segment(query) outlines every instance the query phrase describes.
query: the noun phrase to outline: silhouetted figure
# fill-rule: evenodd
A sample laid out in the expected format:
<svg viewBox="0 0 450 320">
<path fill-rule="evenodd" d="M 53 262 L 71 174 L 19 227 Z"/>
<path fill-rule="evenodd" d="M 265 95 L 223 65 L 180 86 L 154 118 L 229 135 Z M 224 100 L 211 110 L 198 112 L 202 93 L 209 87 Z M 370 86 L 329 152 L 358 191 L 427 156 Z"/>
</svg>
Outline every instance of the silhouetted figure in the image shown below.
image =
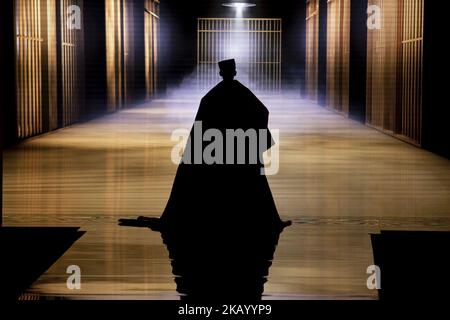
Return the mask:
<svg viewBox="0 0 450 320">
<path fill-rule="evenodd" d="M 263 168 L 262 153 L 271 148 L 274 143 L 268 127 L 269 111 L 251 91 L 235 79 L 236 73 L 235 60 L 227 60 L 219 63 L 220 71 L 223 80 L 202 99 L 195 121 L 202 126 L 201 134 L 213 129 L 221 133 L 223 137 L 227 137 L 227 130 L 243 130 L 240 132 L 257 132 L 257 140 L 246 139 L 244 163 L 239 162 L 240 150 L 236 139 L 234 149 L 223 149 L 222 162 L 212 164 L 194 163 L 199 149 L 202 153 L 211 142 L 202 142 L 198 149 L 199 140 L 192 129 L 183 160 L 178 169 L 169 200 L 160 220 L 140 218 L 152 224 L 154 229 L 174 229 L 178 227 L 193 226 L 218 227 L 227 228 L 231 231 L 240 226 L 255 228 L 278 229 L 290 224 L 290 222 L 283 223 L 279 216 L 265 175 L 260 173 Z M 229 139 L 224 139 L 223 144 L 229 143 Z M 231 164 L 226 160 L 234 159 Z"/>
<path fill-rule="evenodd" d="M 281 231 L 292 222 L 280 219 L 268 182 L 263 170 L 262 154 L 273 146 L 274 142 L 268 128 L 269 111 L 249 89 L 234 79 L 236 75 L 236 67 L 234 59 L 219 62 L 220 72 L 223 80 L 202 99 L 189 140 L 177 172 L 170 197 L 161 218 L 152 218 L 140 217 L 136 220 L 120 220 L 120 225 L 129 226 L 148 227 L 155 231 L 161 231 L 163 240 L 169 251 L 178 292 L 183 296 L 195 299 L 216 298 L 231 296 L 255 300 L 261 298 L 265 281 Z M 235 136 L 227 136 L 230 131 L 250 134 L 245 138 L 240 140 Z M 213 142 L 223 146 L 225 148 L 210 148 Z M 206 159 L 205 154 L 212 159 Z"/>
</svg>

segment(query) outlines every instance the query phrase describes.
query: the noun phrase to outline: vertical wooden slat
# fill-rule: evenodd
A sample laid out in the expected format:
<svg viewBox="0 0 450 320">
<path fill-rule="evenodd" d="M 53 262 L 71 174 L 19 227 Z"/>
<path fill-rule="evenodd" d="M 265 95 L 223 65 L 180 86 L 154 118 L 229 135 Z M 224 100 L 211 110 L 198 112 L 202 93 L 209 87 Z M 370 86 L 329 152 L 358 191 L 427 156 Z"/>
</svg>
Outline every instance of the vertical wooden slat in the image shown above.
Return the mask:
<svg viewBox="0 0 450 320">
<path fill-rule="evenodd" d="M 17 109 L 17 136 L 22 139 L 39 134 L 47 130 L 52 130 L 56 128 L 56 61 L 55 52 L 56 48 L 55 37 L 55 0 L 15 0 L 16 47 Z M 45 113 L 46 119 L 42 118 Z"/>
<path fill-rule="evenodd" d="M 31 106 L 30 85 L 31 81 L 30 70 L 30 52 L 29 35 L 30 23 L 28 20 L 28 23 L 24 23 L 25 57 L 25 86 L 25 95 L 26 103 L 23 110 L 24 116 L 24 130 L 25 136 L 30 136 L 29 129 L 29 111 Z M 29 6 L 30 2 L 24 1 L 25 5 L 23 11 L 24 9 L 26 13 L 30 11 Z"/>
<path fill-rule="evenodd" d="M 37 1 L 37 9 L 38 13 L 37 14 L 39 21 L 37 27 L 38 28 L 37 33 L 37 37 L 39 42 L 37 49 L 37 60 L 39 61 L 38 68 L 38 80 L 39 78 L 38 87 L 38 110 L 37 129 L 38 133 L 43 133 L 42 126 L 42 102 L 43 98 L 42 75 L 42 63 L 40 63 L 42 60 L 42 41 L 39 39 L 42 39 L 42 28 L 41 26 L 43 22 L 41 16 L 42 15 L 41 10 L 41 1 Z"/>
<path fill-rule="evenodd" d="M 35 133 L 40 133 L 39 125 L 40 111 L 40 68 L 41 62 L 39 58 L 39 48 L 40 44 L 39 29 L 40 19 L 39 12 L 38 7 L 39 9 L 39 0 L 34 0 L 35 10 L 35 14 L 36 18 L 35 25 L 35 38 L 34 43 L 35 51 L 34 56 L 35 54 L 35 74 L 36 78 L 35 85 L 35 108 L 34 121 L 33 125 Z"/>
<path fill-rule="evenodd" d="M 37 45 L 36 39 L 37 19 L 36 0 L 31 0 L 31 6 L 32 10 L 31 17 L 32 15 L 31 36 L 31 61 L 32 69 L 31 67 L 32 81 L 31 89 L 32 103 L 30 121 L 30 132 L 36 134 L 37 132 L 36 128 L 37 108 L 37 84 L 38 80 L 37 75 L 37 63 L 38 65 L 37 56 Z"/>
<path fill-rule="evenodd" d="M 21 1 L 17 1 L 20 13 L 20 32 L 19 37 L 21 40 L 22 52 L 20 61 L 16 63 L 21 65 L 21 69 L 22 74 L 21 85 L 20 89 L 18 90 L 22 98 L 22 103 L 20 111 L 20 122 L 21 130 L 20 138 L 26 137 L 27 134 L 26 129 L 26 108 L 28 104 L 28 94 L 27 83 L 28 85 L 27 70 L 28 67 L 27 62 L 27 35 L 25 19 L 25 12 L 27 11 L 26 4 L 23 0 Z"/>
<path fill-rule="evenodd" d="M 29 64 L 30 62 L 29 69 L 29 74 L 30 78 L 29 85 L 30 102 L 28 120 L 28 125 L 29 135 L 32 135 L 34 132 L 33 123 L 35 116 L 35 105 L 36 97 L 35 86 L 37 79 L 36 80 L 35 64 L 36 66 L 35 57 L 35 45 L 34 36 L 35 24 L 35 20 L 34 0 L 30 0 L 30 10 L 29 39 L 30 55 Z"/>
<path fill-rule="evenodd" d="M 57 70 L 56 61 L 56 27 L 55 10 L 54 12 L 55 4 L 55 0 L 47 0 L 47 8 L 46 6 L 47 19 L 46 24 L 47 22 L 47 41 L 46 54 L 48 58 L 48 65 L 47 70 L 44 71 L 48 73 L 47 80 L 47 84 L 48 90 L 46 94 L 48 95 L 48 130 L 52 130 L 57 128 L 57 79 L 56 68 Z"/>
<path fill-rule="evenodd" d="M 20 88 L 20 69 L 19 65 L 20 57 L 20 38 L 18 37 L 19 33 L 18 18 L 19 20 L 18 10 L 18 6 L 17 2 L 13 2 L 14 8 L 14 30 L 16 38 L 15 51 L 15 75 L 16 73 L 15 82 L 16 88 Z M 18 116 L 21 103 L 21 99 L 20 94 L 16 94 L 16 107 L 17 105 L 16 115 Z M 16 119 L 17 135 L 20 136 L 20 128 L 19 123 Z"/>
<path fill-rule="evenodd" d="M 24 111 L 26 103 L 25 80 L 25 54 L 26 50 L 25 37 L 25 31 L 23 14 L 24 6 L 23 2 L 18 0 L 16 4 L 19 17 L 19 28 L 17 37 L 19 38 L 20 52 L 20 60 L 16 61 L 16 64 L 18 64 L 20 69 L 20 83 L 18 87 L 18 91 L 17 95 L 20 96 L 21 103 L 19 108 L 18 117 L 19 132 L 18 134 L 19 138 L 23 138 L 25 134 L 24 121 Z"/>
<path fill-rule="evenodd" d="M 275 91 L 281 89 L 281 19 L 237 19 L 215 18 L 199 18 L 197 25 L 197 58 L 198 66 L 197 71 L 198 87 L 203 90 L 209 89 L 219 81 L 218 73 L 216 64 L 219 60 L 230 58 L 230 52 L 245 53 L 237 62 L 242 64 L 238 73 L 241 80 L 248 80 L 253 89 L 261 91 Z M 243 42 L 239 48 L 233 47 L 238 39 Z"/>
</svg>

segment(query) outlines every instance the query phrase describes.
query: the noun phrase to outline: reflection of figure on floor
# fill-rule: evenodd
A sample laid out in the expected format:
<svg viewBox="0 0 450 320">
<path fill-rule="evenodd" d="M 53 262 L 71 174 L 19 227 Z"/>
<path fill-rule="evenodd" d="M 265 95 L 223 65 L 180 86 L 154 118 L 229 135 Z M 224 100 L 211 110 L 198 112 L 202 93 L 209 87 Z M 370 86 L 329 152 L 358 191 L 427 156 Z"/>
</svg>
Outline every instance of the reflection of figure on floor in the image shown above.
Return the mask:
<svg viewBox="0 0 450 320">
<path fill-rule="evenodd" d="M 220 71 L 223 80 L 202 99 L 196 118 L 196 123 L 201 121 L 203 133 L 210 129 L 218 130 L 225 138 L 227 129 L 244 131 L 253 130 L 258 131 L 265 130 L 266 135 L 258 136 L 256 141 L 250 139 L 245 142 L 245 161 L 238 162 L 239 152 L 236 145 L 230 150 L 225 148 L 223 158 L 228 160 L 231 152 L 231 162 L 210 164 L 186 161 L 186 154 L 194 154 L 199 148 L 194 128 L 191 132 L 184 156 L 177 172 L 170 197 L 161 218 L 153 218 L 141 217 L 136 220 L 120 219 L 120 225 L 127 226 L 148 227 L 155 231 L 161 231 L 164 242 L 168 248 L 179 293 L 189 298 L 224 297 L 234 297 L 239 296 L 254 299 L 260 299 L 279 236 L 284 227 L 288 226 L 292 223 L 280 219 L 268 182 L 263 170 L 262 153 L 271 148 L 274 143 L 268 128 L 269 111 L 250 90 L 234 79 L 236 72 L 235 60 L 227 60 L 219 63 Z M 257 144 L 256 162 L 252 160 L 251 150 L 255 150 L 253 143 Z M 207 146 L 202 141 L 201 152 Z"/>
<path fill-rule="evenodd" d="M 268 279 L 269 271 L 282 229 L 256 229 L 249 225 L 237 224 L 233 227 L 228 223 L 227 228 L 217 227 L 208 228 L 203 225 L 188 224 L 175 229 L 163 229 L 161 235 L 164 243 L 168 249 L 172 267 L 172 271 L 177 287 L 177 291 L 180 295 L 182 300 L 197 302 L 250 301 L 260 301 L 264 291 L 264 285 Z M 154 226 L 155 220 L 131 220 L 121 219 L 120 224 L 124 226 L 149 227 Z"/>
<path fill-rule="evenodd" d="M 257 301 L 261 299 L 279 237 L 280 231 L 251 232 L 252 230 L 237 230 L 211 229 L 197 230 L 194 235 L 191 231 L 187 229 L 179 233 L 162 231 L 162 238 L 168 249 L 177 288 L 182 300 L 195 301 L 208 301 L 215 302 L 233 299 L 251 301 Z"/>
</svg>

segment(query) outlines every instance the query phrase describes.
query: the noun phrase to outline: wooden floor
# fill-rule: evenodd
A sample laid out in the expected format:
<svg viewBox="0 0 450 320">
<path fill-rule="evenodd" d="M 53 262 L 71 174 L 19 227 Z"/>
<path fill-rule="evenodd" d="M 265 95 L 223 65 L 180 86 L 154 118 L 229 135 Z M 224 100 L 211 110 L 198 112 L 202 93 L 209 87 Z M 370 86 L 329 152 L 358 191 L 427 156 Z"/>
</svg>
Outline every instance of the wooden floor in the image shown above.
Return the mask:
<svg viewBox="0 0 450 320">
<path fill-rule="evenodd" d="M 188 96 L 174 96 L 68 128 L 30 140 L 4 153 L 4 225 L 9 226 L 81 226 L 87 233 L 29 289 L 29 294 L 42 297 L 148 299 L 177 299 L 169 258 L 159 234 L 147 230 L 117 227 L 116 219 L 141 215 L 159 216 L 168 198 L 176 167 L 170 160 L 171 150 L 175 143 L 170 140 L 172 130 L 179 128 L 190 129 L 200 97 Z M 271 112 L 271 128 L 280 129 L 280 172 L 268 178 L 281 215 L 295 224 L 282 234 L 265 292 L 267 299 L 377 299 L 377 293 L 366 288 L 366 269 L 373 261 L 369 234 L 384 229 L 417 230 L 450 230 L 450 161 L 402 142 L 303 100 L 286 97 L 264 97 L 264 101 Z M 79 265 L 82 273 L 82 290 L 68 290 L 66 268 L 70 265 Z"/>
</svg>

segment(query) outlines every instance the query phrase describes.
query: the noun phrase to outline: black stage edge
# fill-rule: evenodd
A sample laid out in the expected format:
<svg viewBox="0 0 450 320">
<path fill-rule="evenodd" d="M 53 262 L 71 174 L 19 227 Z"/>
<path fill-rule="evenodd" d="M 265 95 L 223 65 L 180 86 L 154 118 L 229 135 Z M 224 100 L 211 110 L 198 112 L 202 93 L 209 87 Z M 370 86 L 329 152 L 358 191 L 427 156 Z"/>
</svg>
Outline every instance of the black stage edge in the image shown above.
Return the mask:
<svg viewBox="0 0 450 320">
<path fill-rule="evenodd" d="M 270 306 L 271 310 L 270 314 L 224 314 L 225 305 L 237 305 L 236 303 L 204 304 L 188 304 L 187 307 L 204 307 L 213 308 L 213 312 L 208 316 L 202 314 L 194 315 L 183 315 L 178 313 L 186 307 L 185 303 L 170 301 L 64 301 L 24 302 L 18 303 L 10 308 L 9 312 L 19 319 L 32 315 L 35 319 L 38 315 L 44 319 L 74 319 L 93 318 L 97 316 L 102 319 L 112 318 L 117 319 L 153 319 L 157 320 L 180 319 L 188 320 L 225 319 L 237 319 L 241 320 L 252 319 L 270 320 L 275 319 L 287 320 L 292 319 L 356 319 L 360 320 L 371 319 L 389 319 L 395 317 L 402 319 L 412 316 L 426 315 L 426 319 L 434 319 L 433 314 L 437 315 L 445 310 L 442 305 L 404 301 L 400 299 L 396 302 L 364 301 L 264 301 L 253 305 Z M 251 304 L 240 303 L 242 306 Z"/>
<path fill-rule="evenodd" d="M 399 300 L 423 302 L 449 302 L 450 279 L 449 275 L 450 267 L 449 251 L 450 247 L 450 232 L 394 231 L 382 231 L 381 234 L 371 234 L 375 264 L 381 269 L 381 288 L 378 293 L 381 301 L 395 302 Z"/>
<path fill-rule="evenodd" d="M 6 227 L 0 229 L 0 275 L 1 279 L 0 294 L 0 302 L 13 301 L 19 298 L 22 293 L 29 287 L 69 249 L 84 233 L 77 228 L 69 228 L 65 227 L 51 228 Z"/>
</svg>

